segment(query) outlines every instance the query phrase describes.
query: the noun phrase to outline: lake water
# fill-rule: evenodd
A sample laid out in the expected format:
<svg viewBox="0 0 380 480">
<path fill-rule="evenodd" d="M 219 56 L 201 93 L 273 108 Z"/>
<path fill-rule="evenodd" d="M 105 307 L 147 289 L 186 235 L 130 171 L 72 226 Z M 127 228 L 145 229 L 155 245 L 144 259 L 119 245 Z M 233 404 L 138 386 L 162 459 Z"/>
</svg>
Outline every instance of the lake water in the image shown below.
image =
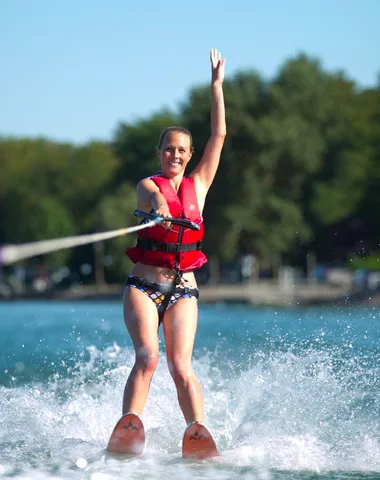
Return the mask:
<svg viewBox="0 0 380 480">
<path fill-rule="evenodd" d="M 217 459 L 196 462 L 181 459 L 181 442 L 185 424 L 177 403 L 175 388 L 166 366 L 162 336 L 160 362 L 152 383 L 150 394 L 143 416 L 147 440 L 144 456 L 122 460 L 106 454 L 105 448 L 113 428 L 121 413 L 122 393 L 134 356 L 123 322 L 121 303 L 112 302 L 2 302 L 0 309 L 0 479 L 86 479 L 93 480 L 169 478 L 176 479 L 371 479 L 380 478 L 380 310 L 376 308 L 257 308 L 240 305 L 200 305 L 200 316 L 194 356 L 194 368 L 201 382 L 205 398 L 206 422 L 214 436 L 221 454 Z"/>
</svg>

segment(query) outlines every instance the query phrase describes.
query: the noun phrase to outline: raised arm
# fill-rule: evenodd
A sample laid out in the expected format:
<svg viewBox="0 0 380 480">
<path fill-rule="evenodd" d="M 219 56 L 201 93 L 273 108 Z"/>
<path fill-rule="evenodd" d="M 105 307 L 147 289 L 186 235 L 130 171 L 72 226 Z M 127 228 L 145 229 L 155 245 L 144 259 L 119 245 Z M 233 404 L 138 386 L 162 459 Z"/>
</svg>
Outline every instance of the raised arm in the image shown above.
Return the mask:
<svg viewBox="0 0 380 480">
<path fill-rule="evenodd" d="M 198 195 L 206 195 L 214 179 L 218 167 L 226 133 L 225 110 L 223 88 L 223 84 L 225 68 L 225 59 L 222 59 L 219 51 L 215 49 L 211 49 L 210 56 L 212 73 L 211 84 L 211 135 L 208 141 L 201 159 L 197 166 L 190 175 L 194 178 Z"/>
</svg>

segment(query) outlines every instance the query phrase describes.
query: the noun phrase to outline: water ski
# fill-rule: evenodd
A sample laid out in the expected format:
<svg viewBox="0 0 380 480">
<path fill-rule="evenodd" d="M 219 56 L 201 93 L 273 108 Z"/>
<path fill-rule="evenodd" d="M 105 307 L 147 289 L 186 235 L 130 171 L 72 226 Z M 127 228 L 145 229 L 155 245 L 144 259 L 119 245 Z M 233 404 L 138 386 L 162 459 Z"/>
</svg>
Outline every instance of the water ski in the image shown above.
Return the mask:
<svg viewBox="0 0 380 480">
<path fill-rule="evenodd" d="M 203 424 L 195 422 L 188 426 L 184 434 L 182 445 L 182 458 L 190 458 L 201 459 L 215 457 L 219 455 L 215 442 L 211 434 Z"/>
<path fill-rule="evenodd" d="M 107 447 L 107 451 L 114 453 L 134 455 L 140 455 L 143 453 L 145 441 L 145 433 L 143 424 L 139 416 L 133 413 L 128 413 L 123 415 L 114 428 Z"/>
</svg>

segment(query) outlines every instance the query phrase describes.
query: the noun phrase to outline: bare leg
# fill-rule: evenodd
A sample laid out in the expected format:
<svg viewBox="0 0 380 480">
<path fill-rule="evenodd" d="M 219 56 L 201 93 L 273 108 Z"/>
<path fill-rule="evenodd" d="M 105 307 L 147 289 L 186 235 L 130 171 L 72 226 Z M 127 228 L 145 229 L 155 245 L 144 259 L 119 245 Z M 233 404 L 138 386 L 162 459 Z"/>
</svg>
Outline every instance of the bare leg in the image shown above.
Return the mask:
<svg viewBox="0 0 380 480">
<path fill-rule="evenodd" d="M 198 310 L 197 300 L 191 299 L 180 299 L 166 311 L 163 323 L 166 346 L 168 367 L 176 386 L 179 404 L 187 424 L 193 421 L 198 421 L 203 422 L 204 418 L 204 413 L 203 398 L 201 388 L 192 368 L 192 357 L 195 335 L 197 326 Z"/>
<path fill-rule="evenodd" d="M 124 320 L 135 349 L 135 362 L 128 379 L 124 390 L 123 405 L 122 410 L 124 414 L 128 412 L 133 412 L 141 415 L 143 411 L 147 398 L 151 381 L 155 370 L 157 366 L 159 349 L 158 342 L 158 315 L 156 307 L 152 301 L 146 294 L 135 288 L 130 287 L 125 289 L 124 294 Z"/>
</svg>

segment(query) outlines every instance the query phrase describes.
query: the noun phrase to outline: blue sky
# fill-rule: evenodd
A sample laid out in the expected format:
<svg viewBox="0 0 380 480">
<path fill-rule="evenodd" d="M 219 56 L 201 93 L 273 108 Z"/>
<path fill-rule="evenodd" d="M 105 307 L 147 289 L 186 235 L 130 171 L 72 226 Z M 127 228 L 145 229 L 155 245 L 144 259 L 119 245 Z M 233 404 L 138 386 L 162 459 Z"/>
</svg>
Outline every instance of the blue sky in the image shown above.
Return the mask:
<svg viewBox="0 0 380 480">
<path fill-rule="evenodd" d="M 83 143 L 93 139 L 110 140 L 119 122 L 132 122 L 165 107 L 174 109 L 185 100 L 191 88 L 209 81 L 209 48 L 218 48 L 227 59 L 227 75 L 231 76 L 240 70 L 254 69 L 267 78 L 272 78 L 286 59 L 303 52 L 320 60 L 324 68 L 331 71 L 342 70 L 363 87 L 377 85 L 380 69 L 380 27 L 380 0 L 203 0 L 144 0 L 0 0 L 0 136 L 42 136 L 57 140 Z"/>
</svg>

